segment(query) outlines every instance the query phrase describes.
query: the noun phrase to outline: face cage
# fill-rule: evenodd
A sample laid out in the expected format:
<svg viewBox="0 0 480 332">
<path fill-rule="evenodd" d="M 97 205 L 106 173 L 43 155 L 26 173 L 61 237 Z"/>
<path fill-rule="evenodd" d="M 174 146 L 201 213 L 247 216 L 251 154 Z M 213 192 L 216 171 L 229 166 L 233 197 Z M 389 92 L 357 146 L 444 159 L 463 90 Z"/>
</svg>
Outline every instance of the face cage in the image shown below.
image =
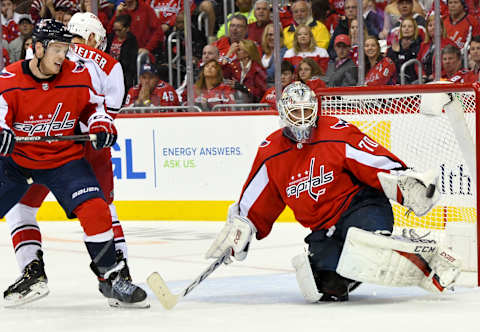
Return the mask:
<svg viewBox="0 0 480 332">
<path fill-rule="evenodd" d="M 306 143 L 310 142 L 312 132 L 312 128 L 316 126 L 317 114 L 317 109 L 314 105 L 310 105 L 309 104 L 300 106 L 301 111 L 301 117 L 298 117 L 291 113 L 300 108 L 297 104 L 295 108 L 288 108 L 284 106 L 281 112 L 280 111 L 280 116 L 285 127 L 283 133 L 289 138 L 296 142 L 301 143 Z M 311 114 L 306 119 L 304 113 L 305 108 L 311 110 Z"/>
</svg>

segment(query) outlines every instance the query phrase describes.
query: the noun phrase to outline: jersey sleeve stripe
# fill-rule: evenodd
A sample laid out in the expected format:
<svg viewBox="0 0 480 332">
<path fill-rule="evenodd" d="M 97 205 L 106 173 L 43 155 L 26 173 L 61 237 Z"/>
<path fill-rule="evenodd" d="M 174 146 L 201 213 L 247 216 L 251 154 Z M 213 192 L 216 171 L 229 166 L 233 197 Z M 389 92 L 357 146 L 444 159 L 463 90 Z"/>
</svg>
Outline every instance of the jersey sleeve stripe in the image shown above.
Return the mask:
<svg viewBox="0 0 480 332">
<path fill-rule="evenodd" d="M 6 119 L 8 111 L 8 105 L 6 101 L 3 96 L 4 95 L 0 95 L 0 127 L 5 129 L 9 129 L 9 127 L 6 122 Z"/>
<path fill-rule="evenodd" d="M 248 214 L 251 207 L 256 201 L 269 182 L 268 172 L 265 163 L 262 166 L 249 184 L 246 188 L 239 202 L 240 216 L 246 217 Z"/>
<path fill-rule="evenodd" d="M 347 144 L 346 145 L 346 158 L 355 160 L 356 161 L 367 166 L 379 169 L 388 170 L 400 169 L 404 169 L 403 165 L 399 162 L 397 162 L 386 156 L 380 156 L 371 154 L 357 149 Z"/>
</svg>

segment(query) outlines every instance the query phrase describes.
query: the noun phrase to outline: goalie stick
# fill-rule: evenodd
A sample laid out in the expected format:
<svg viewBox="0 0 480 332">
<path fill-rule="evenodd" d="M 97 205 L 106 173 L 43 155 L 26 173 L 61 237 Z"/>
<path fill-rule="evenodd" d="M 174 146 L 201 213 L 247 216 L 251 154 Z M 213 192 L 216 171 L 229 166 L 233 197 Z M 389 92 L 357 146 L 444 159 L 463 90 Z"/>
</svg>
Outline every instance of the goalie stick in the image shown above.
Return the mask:
<svg viewBox="0 0 480 332">
<path fill-rule="evenodd" d="M 227 248 L 219 258 L 218 258 L 210 265 L 193 281 L 184 289 L 178 294 L 173 294 L 168 287 L 166 283 L 159 273 L 153 272 L 147 279 L 147 283 L 155 295 L 164 307 L 169 310 L 173 308 L 178 302 L 180 300 L 188 294 L 205 279 L 212 273 L 223 263 L 231 256 L 232 252 L 232 248 Z"/>
<path fill-rule="evenodd" d="M 15 136 L 15 143 L 24 143 L 47 142 L 70 141 L 96 141 L 96 134 L 83 134 L 82 135 L 78 135 L 56 136 Z"/>
</svg>

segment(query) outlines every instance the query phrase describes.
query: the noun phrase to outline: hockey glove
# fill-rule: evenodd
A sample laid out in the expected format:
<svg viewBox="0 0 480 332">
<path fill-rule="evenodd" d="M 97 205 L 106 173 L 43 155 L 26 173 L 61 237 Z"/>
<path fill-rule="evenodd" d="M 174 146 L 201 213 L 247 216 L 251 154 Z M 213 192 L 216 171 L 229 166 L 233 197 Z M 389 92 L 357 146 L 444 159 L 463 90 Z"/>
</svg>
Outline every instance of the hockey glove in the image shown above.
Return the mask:
<svg viewBox="0 0 480 332">
<path fill-rule="evenodd" d="M 12 153 L 15 143 L 15 134 L 9 129 L 0 129 L 0 156 L 6 156 Z"/>
<path fill-rule="evenodd" d="M 99 149 L 110 147 L 114 145 L 117 139 L 117 131 L 113 123 L 113 119 L 108 116 L 103 116 L 103 118 L 99 120 L 95 121 L 90 124 L 89 131 L 90 134 L 96 134 L 96 140 L 92 141 L 92 145 L 95 150 L 101 150 Z"/>
<path fill-rule="evenodd" d="M 248 253 L 249 246 L 253 236 L 257 232 L 255 227 L 248 218 L 236 215 L 228 219 L 223 228 L 217 236 L 214 242 L 208 250 L 205 256 L 207 258 L 218 258 L 227 248 L 231 247 L 233 251 L 232 255 L 236 258 L 235 259 L 240 261 L 245 259 Z M 227 260 L 225 264 L 231 263 L 231 260 Z"/>
</svg>

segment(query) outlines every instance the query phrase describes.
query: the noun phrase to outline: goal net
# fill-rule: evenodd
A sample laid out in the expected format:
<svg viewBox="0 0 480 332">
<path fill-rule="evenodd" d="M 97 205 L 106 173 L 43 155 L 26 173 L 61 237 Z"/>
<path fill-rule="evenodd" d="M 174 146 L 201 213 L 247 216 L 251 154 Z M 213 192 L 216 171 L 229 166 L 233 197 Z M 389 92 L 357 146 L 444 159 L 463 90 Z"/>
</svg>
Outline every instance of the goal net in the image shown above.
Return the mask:
<svg viewBox="0 0 480 332">
<path fill-rule="evenodd" d="M 321 110 L 322 115 L 335 116 L 355 124 L 358 128 L 402 159 L 408 166 L 420 171 L 435 168 L 440 175 L 440 190 L 442 198 L 429 214 L 423 217 L 416 217 L 413 213 L 407 214 L 407 209 L 392 201 L 395 219 L 395 232 L 406 232 L 420 236 L 427 235 L 446 242 L 462 259 L 464 272 L 464 284 L 476 285 L 480 283 L 478 275 L 477 215 L 476 154 L 476 111 L 479 98 L 478 92 L 473 85 L 434 84 L 418 86 L 402 86 L 375 88 L 363 87 L 330 89 L 322 91 Z M 456 114 L 446 111 L 443 106 L 442 98 L 447 98 L 445 92 L 449 93 L 459 101 Z M 426 114 L 426 109 L 438 114 Z"/>
</svg>

